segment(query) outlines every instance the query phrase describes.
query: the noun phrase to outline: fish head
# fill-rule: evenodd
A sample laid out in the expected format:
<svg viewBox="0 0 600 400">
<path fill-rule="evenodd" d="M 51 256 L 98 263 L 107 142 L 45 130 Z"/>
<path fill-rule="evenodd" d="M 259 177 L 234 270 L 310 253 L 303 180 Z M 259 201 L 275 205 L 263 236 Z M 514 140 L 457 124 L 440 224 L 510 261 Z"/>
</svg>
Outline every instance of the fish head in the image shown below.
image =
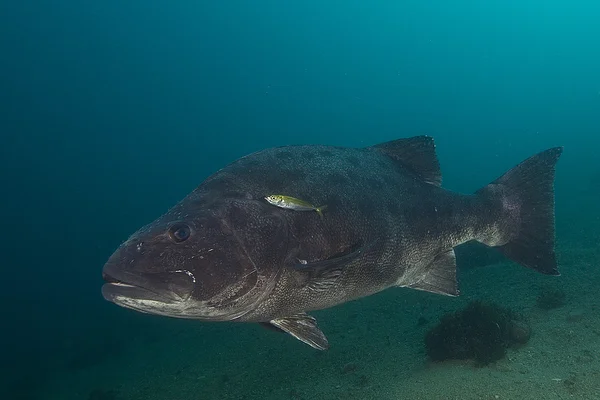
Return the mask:
<svg viewBox="0 0 600 400">
<path fill-rule="evenodd" d="M 285 200 L 284 196 L 280 195 L 270 195 L 265 197 L 265 199 L 271 204 L 275 205 L 279 205 L 283 204 Z"/>
<path fill-rule="evenodd" d="M 124 307 L 147 313 L 174 317 L 210 320 L 235 320 L 255 309 L 257 304 L 271 292 L 287 256 L 288 236 L 286 222 L 279 210 L 261 201 L 243 198 L 222 199 L 208 206 L 193 196 L 188 196 L 165 215 L 138 230 L 113 253 L 103 268 L 104 283 L 102 290 L 104 298 Z"/>
</svg>

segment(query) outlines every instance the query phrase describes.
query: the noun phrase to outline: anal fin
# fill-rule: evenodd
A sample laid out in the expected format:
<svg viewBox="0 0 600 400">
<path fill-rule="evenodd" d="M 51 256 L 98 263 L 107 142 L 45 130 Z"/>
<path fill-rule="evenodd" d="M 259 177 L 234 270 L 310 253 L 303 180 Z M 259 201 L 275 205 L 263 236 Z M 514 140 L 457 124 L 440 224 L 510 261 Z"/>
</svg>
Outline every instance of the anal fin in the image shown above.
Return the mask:
<svg viewBox="0 0 600 400">
<path fill-rule="evenodd" d="M 420 276 L 415 282 L 403 285 L 404 286 L 419 290 L 452 296 L 458 296 L 459 294 L 456 271 L 456 258 L 454 250 L 450 250 L 439 254 L 426 269 L 425 273 Z"/>
<path fill-rule="evenodd" d="M 305 313 L 301 313 L 288 317 L 271 320 L 270 323 L 276 327 L 288 333 L 297 339 L 305 343 L 318 350 L 326 350 L 329 346 L 327 339 L 320 329 L 319 329 L 315 318 Z"/>
</svg>

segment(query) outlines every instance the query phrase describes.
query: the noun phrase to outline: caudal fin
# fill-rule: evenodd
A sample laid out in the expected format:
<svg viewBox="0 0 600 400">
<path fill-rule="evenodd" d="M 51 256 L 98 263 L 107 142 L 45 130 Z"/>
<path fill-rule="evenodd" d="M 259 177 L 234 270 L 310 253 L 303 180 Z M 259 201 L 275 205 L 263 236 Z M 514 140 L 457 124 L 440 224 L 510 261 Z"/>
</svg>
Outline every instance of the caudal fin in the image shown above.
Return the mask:
<svg viewBox="0 0 600 400">
<path fill-rule="evenodd" d="M 560 275 L 557 266 L 555 251 L 554 181 L 556 164 L 563 150 L 561 146 L 541 152 L 527 159 L 478 192 L 494 193 L 501 196 L 503 213 L 510 222 L 506 224 L 508 232 L 509 242 L 497 247 L 507 257 L 521 264 L 544 274 L 553 275 Z"/>
</svg>

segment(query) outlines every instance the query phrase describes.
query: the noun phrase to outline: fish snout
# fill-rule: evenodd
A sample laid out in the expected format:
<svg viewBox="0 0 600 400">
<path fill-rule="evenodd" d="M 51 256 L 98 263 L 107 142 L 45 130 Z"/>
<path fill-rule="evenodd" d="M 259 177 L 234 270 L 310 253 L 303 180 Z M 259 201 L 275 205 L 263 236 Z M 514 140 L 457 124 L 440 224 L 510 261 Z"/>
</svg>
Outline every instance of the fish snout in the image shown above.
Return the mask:
<svg viewBox="0 0 600 400">
<path fill-rule="evenodd" d="M 110 261 L 104 265 L 102 275 L 105 285 L 111 293 L 116 292 L 126 297 L 137 297 L 141 293 L 151 294 L 155 297 L 165 300 L 179 302 L 188 300 L 194 291 L 196 281 L 192 272 L 182 269 L 159 272 L 141 272 L 122 268 L 120 264 Z"/>
</svg>

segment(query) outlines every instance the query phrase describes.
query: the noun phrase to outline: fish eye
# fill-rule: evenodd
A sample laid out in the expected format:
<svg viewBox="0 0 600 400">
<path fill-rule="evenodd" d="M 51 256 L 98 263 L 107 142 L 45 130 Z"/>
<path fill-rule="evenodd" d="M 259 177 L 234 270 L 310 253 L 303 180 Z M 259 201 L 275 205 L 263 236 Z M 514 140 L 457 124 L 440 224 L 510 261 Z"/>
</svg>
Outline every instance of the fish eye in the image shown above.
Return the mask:
<svg viewBox="0 0 600 400">
<path fill-rule="evenodd" d="M 170 227 L 168 231 L 169 238 L 176 243 L 180 243 L 183 242 L 189 238 L 191 234 L 191 230 L 189 226 L 185 224 L 179 223 L 181 224 L 176 224 Z"/>
</svg>

